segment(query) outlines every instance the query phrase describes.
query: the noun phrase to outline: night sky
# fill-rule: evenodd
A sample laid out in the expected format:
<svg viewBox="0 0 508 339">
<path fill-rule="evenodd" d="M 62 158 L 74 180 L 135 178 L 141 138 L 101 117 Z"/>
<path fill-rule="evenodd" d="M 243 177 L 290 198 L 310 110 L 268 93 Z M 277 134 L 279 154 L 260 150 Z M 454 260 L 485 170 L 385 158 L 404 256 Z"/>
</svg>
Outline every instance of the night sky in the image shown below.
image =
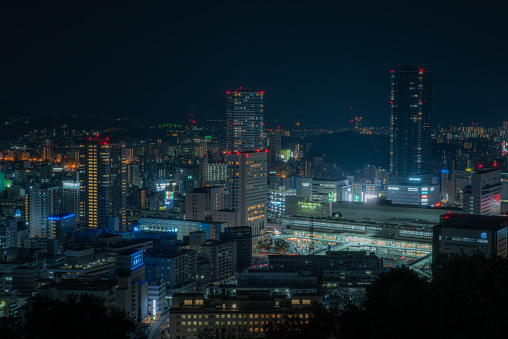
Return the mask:
<svg viewBox="0 0 508 339">
<path fill-rule="evenodd" d="M 472 120 L 486 126 L 499 126 L 502 120 L 508 120 L 508 110 L 505 102 L 508 97 L 507 33 L 508 23 L 502 1 L 472 3 L 444 1 L 345 1 L 323 2 L 248 1 L 224 2 L 166 1 L 155 4 L 140 1 L 117 5 L 70 1 L 59 4 L 30 4 L 26 1 L 16 1 L 13 6 L 0 8 L 1 37 L 0 68 L 0 111 L 3 118 L 16 114 L 106 115 L 126 117 L 135 121 L 171 122 L 181 120 L 193 109 L 199 125 L 207 119 L 223 119 L 225 114 L 225 91 L 240 86 L 265 90 L 265 119 L 306 118 L 338 125 L 343 124 L 349 119 L 349 107 L 354 107 L 355 114 L 363 115 L 367 124 L 388 125 L 389 69 L 398 64 L 418 64 L 434 72 L 433 122 L 462 122 L 470 124 Z"/>
</svg>

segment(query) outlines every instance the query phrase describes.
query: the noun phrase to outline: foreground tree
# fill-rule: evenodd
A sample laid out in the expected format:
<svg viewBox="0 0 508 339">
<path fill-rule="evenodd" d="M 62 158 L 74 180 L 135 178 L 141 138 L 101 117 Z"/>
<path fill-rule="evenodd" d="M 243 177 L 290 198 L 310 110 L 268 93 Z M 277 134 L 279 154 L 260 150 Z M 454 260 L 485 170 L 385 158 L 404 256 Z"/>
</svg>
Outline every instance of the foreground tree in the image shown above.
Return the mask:
<svg viewBox="0 0 508 339">
<path fill-rule="evenodd" d="M 30 310 L 21 321 L 21 326 L 15 327 L 8 326 L 7 330 L 15 334 L 17 338 L 35 338 L 39 339 L 60 338 L 133 338 L 137 339 L 146 338 L 144 332 L 134 321 L 130 319 L 127 313 L 115 307 L 111 308 L 107 307 L 103 298 L 87 295 L 76 296 L 72 295 L 64 301 L 39 297 L 35 301 Z"/>
<path fill-rule="evenodd" d="M 397 268 L 384 273 L 367 288 L 366 300 L 360 308 L 349 304 L 343 310 L 333 311 L 317 308 L 314 315 L 307 324 L 291 317 L 279 324 L 269 324 L 267 328 L 268 338 L 304 338 L 312 336 L 322 338 L 388 338 L 399 337 L 422 338 L 486 338 L 505 337 L 508 329 L 508 258 L 486 257 L 479 253 L 470 255 L 462 254 L 441 255 L 433 262 L 433 282 L 422 278 L 408 268 Z"/>
</svg>

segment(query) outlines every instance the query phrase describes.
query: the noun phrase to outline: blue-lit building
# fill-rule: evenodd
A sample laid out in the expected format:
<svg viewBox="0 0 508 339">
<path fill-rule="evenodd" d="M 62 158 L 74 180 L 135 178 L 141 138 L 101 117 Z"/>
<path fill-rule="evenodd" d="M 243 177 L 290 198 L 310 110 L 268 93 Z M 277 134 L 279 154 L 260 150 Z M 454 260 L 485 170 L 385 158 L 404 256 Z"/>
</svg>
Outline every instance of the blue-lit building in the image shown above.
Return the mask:
<svg viewBox="0 0 508 339">
<path fill-rule="evenodd" d="M 143 321 L 148 315 L 148 283 L 145 278 L 145 266 L 143 258 L 144 250 L 131 249 L 118 253 L 116 257 L 116 273 L 118 278 L 117 295 L 117 301 L 118 307 L 124 310 L 134 319 L 139 322 Z"/>
<path fill-rule="evenodd" d="M 53 215 L 48 217 L 48 224 L 52 234 L 50 238 L 58 240 L 58 247 L 60 252 L 64 251 L 68 248 L 68 244 L 72 241 L 73 234 L 76 230 L 77 226 L 77 218 L 75 213 L 62 213 L 64 214 Z"/>
<path fill-rule="evenodd" d="M 177 232 L 177 239 L 181 241 L 186 236 L 188 236 L 190 232 L 198 231 L 202 231 L 206 233 L 206 239 L 220 240 L 220 235 L 230 225 L 226 222 L 204 221 L 195 220 L 173 219 L 149 217 L 145 218 L 140 218 L 138 229 L 139 231 L 150 232 Z"/>
</svg>

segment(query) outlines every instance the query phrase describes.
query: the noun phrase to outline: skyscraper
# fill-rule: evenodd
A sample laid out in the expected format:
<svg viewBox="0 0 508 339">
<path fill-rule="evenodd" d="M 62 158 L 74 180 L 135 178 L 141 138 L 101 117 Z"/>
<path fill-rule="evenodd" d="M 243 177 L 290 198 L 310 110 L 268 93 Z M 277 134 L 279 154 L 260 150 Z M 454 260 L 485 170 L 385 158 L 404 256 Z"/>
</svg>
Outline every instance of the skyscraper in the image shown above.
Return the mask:
<svg viewBox="0 0 508 339">
<path fill-rule="evenodd" d="M 125 144 L 111 144 L 108 139 L 102 139 L 98 138 L 89 138 L 88 142 L 80 146 L 80 180 L 82 196 L 81 202 L 81 221 L 87 227 L 91 228 L 108 227 L 108 219 L 117 217 L 120 230 L 126 230 L 126 186 L 127 182 L 126 159 L 126 151 Z"/>
<path fill-rule="evenodd" d="M 259 150 L 265 148 L 264 123 L 264 91 L 258 92 L 240 87 L 240 88 L 233 92 L 227 91 L 226 114 L 226 138 L 228 150 L 232 152 L 246 152 Z"/>
<path fill-rule="evenodd" d="M 257 92 L 252 90 L 239 88 L 236 92 L 227 92 L 226 117 L 227 143 L 228 149 L 228 209 L 235 213 L 235 221 L 233 226 L 251 226 L 253 235 L 258 235 L 264 228 L 266 223 L 267 199 L 267 157 L 268 153 L 264 151 L 265 147 L 264 124 L 264 95 L 262 91 Z"/>
<path fill-rule="evenodd" d="M 400 184 L 417 181 L 421 183 L 430 183 L 431 173 L 431 118 L 432 96 L 432 74 L 419 66 L 401 66 L 391 71 L 390 122 L 390 171 L 392 175 L 391 183 L 396 183 Z"/>
<path fill-rule="evenodd" d="M 266 225 L 267 211 L 267 152 L 263 151 L 256 152 L 232 153 L 228 157 L 229 180 L 228 183 L 229 197 L 228 201 L 230 209 L 236 212 L 236 221 L 235 226 L 251 226 L 253 235 L 259 235 Z"/>
<path fill-rule="evenodd" d="M 29 220 L 30 237 L 34 238 L 35 237 L 46 238 L 53 239 L 53 231 L 49 221 L 49 217 L 59 213 L 60 206 L 59 195 L 59 187 L 54 187 L 46 186 L 43 184 L 37 183 L 31 187 L 28 196 Z"/>
<path fill-rule="evenodd" d="M 61 202 L 60 207 L 60 213 L 70 213 L 75 214 L 76 218 L 76 222 L 79 223 L 80 221 L 79 217 L 80 215 L 80 181 L 74 181 L 66 180 L 62 182 L 62 186 L 60 189 L 60 198 Z"/>
</svg>

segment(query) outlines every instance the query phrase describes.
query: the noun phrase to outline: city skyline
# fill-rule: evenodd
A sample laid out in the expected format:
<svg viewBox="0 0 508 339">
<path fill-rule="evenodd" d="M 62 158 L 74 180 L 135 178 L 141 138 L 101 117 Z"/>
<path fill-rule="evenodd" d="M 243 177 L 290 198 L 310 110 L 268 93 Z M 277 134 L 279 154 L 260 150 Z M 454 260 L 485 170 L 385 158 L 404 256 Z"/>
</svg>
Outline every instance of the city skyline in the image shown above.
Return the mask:
<svg viewBox="0 0 508 339">
<path fill-rule="evenodd" d="M 477 122 L 485 126 L 499 125 L 505 114 L 503 98 L 504 60 L 500 57 L 507 46 L 498 44 L 505 24 L 490 8 L 440 4 L 440 13 L 433 12 L 432 2 L 423 7 L 395 2 L 390 5 L 334 4 L 323 2 L 308 7 L 301 3 L 288 6 L 277 3 L 246 9 L 245 5 L 222 8 L 202 6 L 195 12 L 187 5 L 121 6 L 106 5 L 100 8 L 81 8 L 74 4 L 56 5 L 10 5 L 3 14 L 4 27 L 12 33 L 2 39 L 8 53 L 3 54 L 2 83 L 2 117 L 17 114 L 39 114 L 124 116 L 133 121 L 171 121 L 192 111 L 200 122 L 221 117 L 225 90 L 241 86 L 261 89 L 272 95 L 266 103 L 266 119 L 274 119 L 315 117 L 329 120 L 337 126 L 348 124 L 350 106 L 369 123 L 387 125 L 389 83 L 385 76 L 395 64 L 420 64 L 435 72 L 434 122 Z M 413 21 L 413 13 L 418 13 L 420 20 Z M 196 100 L 196 91 L 201 92 L 201 100 Z"/>
<path fill-rule="evenodd" d="M 224 2 L 108 3 L 9 3 L 0 14 L 2 52 L 0 67 L 0 338 L 67 338 L 78 330 L 78 337 L 155 339 L 222 338 L 234 339 L 436 337 L 503 337 L 508 309 L 508 120 L 504 103 L 507 70 L 504 66 L 504 11 L 490 6 L 446 3 L 293 1 Z"/>
</svg>

